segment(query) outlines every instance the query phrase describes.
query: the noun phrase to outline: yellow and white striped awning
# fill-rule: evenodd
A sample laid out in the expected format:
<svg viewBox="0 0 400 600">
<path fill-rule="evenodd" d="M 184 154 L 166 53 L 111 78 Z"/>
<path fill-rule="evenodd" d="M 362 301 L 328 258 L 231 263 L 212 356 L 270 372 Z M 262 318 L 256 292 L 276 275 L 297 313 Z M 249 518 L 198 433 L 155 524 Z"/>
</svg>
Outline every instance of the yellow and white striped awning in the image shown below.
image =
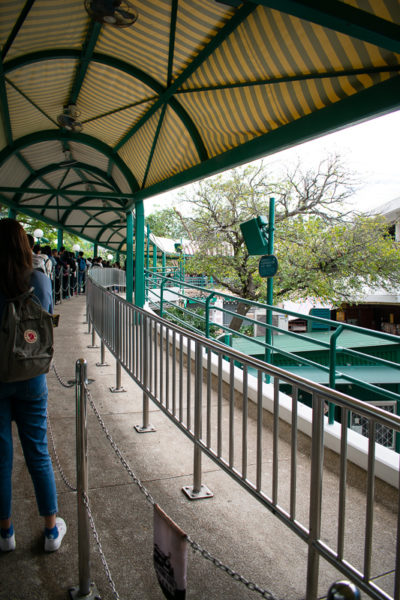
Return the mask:
<svg viewBox="0 0 400 600">
<path fill-rule="evenodd" d="M 203 0 L 133 0 L 139 17 L 131 27 L 121 28 L 92 20 L 85 8 L 84 0 L 0 0 L 1 61 L 0 66 L 0 202 L 58 225 L 111 248 L 121 248 L 125 238 L 125 212 L 137 201 L 347 125 L 400 107 L 400 4 L 398 0 L 257 0 L 250 2 Z M 76 104 L 83 131 L 68 132 L 56 122 L 64 107 Z M 94 9 L 113 5 L 113 0 L 85 0 Z"/>
</svg>

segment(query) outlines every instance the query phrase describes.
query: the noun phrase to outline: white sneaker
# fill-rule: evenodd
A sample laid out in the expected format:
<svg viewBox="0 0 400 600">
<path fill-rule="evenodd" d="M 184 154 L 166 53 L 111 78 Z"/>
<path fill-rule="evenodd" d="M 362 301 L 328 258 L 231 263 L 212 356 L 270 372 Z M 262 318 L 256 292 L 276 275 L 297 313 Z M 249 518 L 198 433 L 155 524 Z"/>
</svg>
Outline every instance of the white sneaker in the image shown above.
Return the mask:
<svg viewBox="0 0 400 600">
<path fill-rule="evenodd" d="M 0 535 L 0 551 L 7 552 L 15 550 L 16 546 L 15 537 L 15 533 L 13 532 L 14 533 L 10 536 L 5 538 Z"/>
<path fill-rule="evenodd" d="M 67 529 L 65 521 L 60 517 L 56 517 L 56 526 L 58 530 L 58 535 L 55 537 L 49 537 L 45 534 L 45 544 L 44 548 L 45 552 L 52 552 L 56 551 L 60 548 L 62 540 L 65 534 Z"/>
</svg>

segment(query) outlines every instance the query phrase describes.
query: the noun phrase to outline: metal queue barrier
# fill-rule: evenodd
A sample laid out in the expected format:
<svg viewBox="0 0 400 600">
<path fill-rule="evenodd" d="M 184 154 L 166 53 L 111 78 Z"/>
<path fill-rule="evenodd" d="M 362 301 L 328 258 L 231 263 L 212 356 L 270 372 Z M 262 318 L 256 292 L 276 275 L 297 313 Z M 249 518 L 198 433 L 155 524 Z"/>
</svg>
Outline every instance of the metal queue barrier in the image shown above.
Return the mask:
<svg viewBox="0 0 400 600">
<path fill-rule="evenodd" d="M 307 600 L 317 599 L 320 557 L 326 560 L 373 598 L 383 600 L 400 597 L 400 523 L 398 514 L 394 515 L 394 540 L 392 561 L 393 589 L 389 594 L 372 575 L 373 558 L 373 531 L 377 426 L 386 426 L 400 433 L 400 417 L 323 386 L 301 378 L 172 324 L 127 302 L 104 288 L 89 277 L 87 285 L 87 301 L 88 321 L 117 362 L 143 390 L 144 405 L 143 428 L 149 427 L 147 401 L 151 399 L 194 444 L 194 465 L 193 486 L 186 492 L 193 497 L 206 497 L 212 494 L 202 482 L 201 457 L 204 453 L 300 537 L 308 547 Z M 368 422 L 368 444 L 366 473 L 365 516 L 357 552 L 347 550 L 346 508 L 348 456 L 348 416 L 352 410 Z M 344 426 L 340 426 L 340 447 L 338 459 L 339 485 L 337 496 L 337 521 L 330 524 L 329 535 L 321 533 L 323 486 L 324 434 L 327 423 L 326 408 L 330 403 L 340 407 Z M 297 461 L 300 450 L 298 423 L 300 409 L 299 392 L 310 394 L 312 415 L 309 450 L 311 461 L 307 517 L 300 513 L 297 492 L 297 481 L 300 476 Z M 264 397 L 266 374 L 273 380 L 273 409 L 272 413 L 273 447 L 267 449 L 263 444 Z M 290 400 L 291 422 L 289 426 L 282 424 L 279 387 L 283 382 L 293 389 Z M 279 460 L 282 432 L 290 444 L 289 471 L 289 493 L 282 493 L 281 482 L 286 476 L 287 466 L 282 467 Z M 242 420 L 240 428 L 234 419 L 234 408 L 241 402 Z M 234 383 L 239 377 L 241 382 L 240 401 Z M 271 459 L 271 474 L 264 468 L 267 457 Z M 254 466 L 248 459 L 251 451 L 256 457 Z M 250 400 L 252 389 L 255 397 Z"/>
</svg>

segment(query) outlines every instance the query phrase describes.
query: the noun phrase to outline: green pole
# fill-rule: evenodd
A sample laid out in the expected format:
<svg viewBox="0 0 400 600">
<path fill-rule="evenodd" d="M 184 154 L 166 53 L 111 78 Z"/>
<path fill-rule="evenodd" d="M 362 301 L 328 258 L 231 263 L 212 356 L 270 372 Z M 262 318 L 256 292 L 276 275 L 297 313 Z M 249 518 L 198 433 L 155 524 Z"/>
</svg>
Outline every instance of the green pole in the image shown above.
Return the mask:
<svg viewBox="0 0 400 600">
<path fill-rule="evenodd" d="M 117 252 L 116 255 L 116 262 L 120 263 L 120 252 Z"/>
<path fill-rule="evenodd" d="M 146 269 L 148 272 L 150 265 L 150 257 L 149 253 L 150 247 L 150 227 L 148 223 L 147 226 L 146 230 L 147 234 L 146 255 Z"/>
<path fill-rule="evenodd" d="M 166 253 L 164 252 L 162 252 L 162 273 L 163 277 L 165 276 L 166 272 Z"/>
<path fill-rule="evenodd" d="M 274 237 L 275 205 L 275 199 L 270 197 L 269 206 L 268 231 L 268 255 L 272 255 L 274 251 Z M 272 331 L 268 325 L 272 325 L 272 308 L 268 308 L 266 311 L 266 326 L 265 340 L 266 344 L 271 345 L 272 343 Z M 273 277 L 267 277 L 267 305 L 272 307 L 273 303 Z M 265 362 L 271 363 L 272 351 L 268 345 L 265 350 Z M 267 376 L 265 382 L 269 383 L 271 377 Z"/>
<path fill-rule="evenodd" d="M 93 248 L 93 257 L 97 257 L 98 255 L 98 244 L 96 243 L 94 243 Z"/>
<path fill-rule="evenodd" d="M 60 249 L 63 245 L 63 231 L 60 227 L 57 231 L 57 250 L 59 251 Z"/>
<path fill-rule="evenodd" d="M 154 287 L 157 287 L 157 248 L 155 244 L 153 244 L 153 271 L 154 283 Z"/>
<path fill-rule="evenodd" d="M 144 269 L 144 241 L 145 233 L 144 210 L 143 201 L 138 201 L 135 206 L 136 213 L 135 226 L 136 249 L 135 256 L 135 305 L 143 308 L 145 300 Z"/>
<path fill-rule="evenodd" d="M 9 208 L 8 211 L 8 218 L 13 219 L 15 220 L 17 216 L 17 212 L 16 209 L 12 208 Z"/>
<path fill-rule="evenodd" d="M 332 389 L 336 389 L 336 379 L 337 345 L 337 339 L 340 334 L 343 330 L 343 326 L 341 324 L 334 332 L 331 336 L 330 341 L 329 377 L 329 387 Z M 333 403 L 329 403 L 328 414 L 328 421 L 329 425 L 334 425 L 335 410 L 335 406 Z"/>
<path fill-rule="evenodd" d="M 133 246 L 133 213 L 130 209 L 126 215 L 126 246 L 127 250 L 126 257 L 126 300 L 131 303 L 133 302 Z"/>
</svg>

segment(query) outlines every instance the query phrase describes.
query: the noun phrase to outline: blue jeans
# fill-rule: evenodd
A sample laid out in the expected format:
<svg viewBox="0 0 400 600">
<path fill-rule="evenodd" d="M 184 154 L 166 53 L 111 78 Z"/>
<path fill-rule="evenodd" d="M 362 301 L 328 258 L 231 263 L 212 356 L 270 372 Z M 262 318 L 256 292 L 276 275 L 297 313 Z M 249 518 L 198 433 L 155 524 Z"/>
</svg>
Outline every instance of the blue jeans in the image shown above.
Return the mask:
<svg viewBox="0 0 400 600">
<path fill-rule="evenodd" d="M 34 486 L 37 503 L 40 515 L 45 516 L 57 513 L 57 498 L 54 474 L 47 443 L 47 399 L 48 395 L 46 375 L 40 375 L 34 378 L 24 381 L 12 383 L 0 383 L 0 519 L 8 519 L 11 515 L 13 451 L 12 430 L 12 419 L 16 422 L 20 439 L 26 462 Z"/>
</svg>

